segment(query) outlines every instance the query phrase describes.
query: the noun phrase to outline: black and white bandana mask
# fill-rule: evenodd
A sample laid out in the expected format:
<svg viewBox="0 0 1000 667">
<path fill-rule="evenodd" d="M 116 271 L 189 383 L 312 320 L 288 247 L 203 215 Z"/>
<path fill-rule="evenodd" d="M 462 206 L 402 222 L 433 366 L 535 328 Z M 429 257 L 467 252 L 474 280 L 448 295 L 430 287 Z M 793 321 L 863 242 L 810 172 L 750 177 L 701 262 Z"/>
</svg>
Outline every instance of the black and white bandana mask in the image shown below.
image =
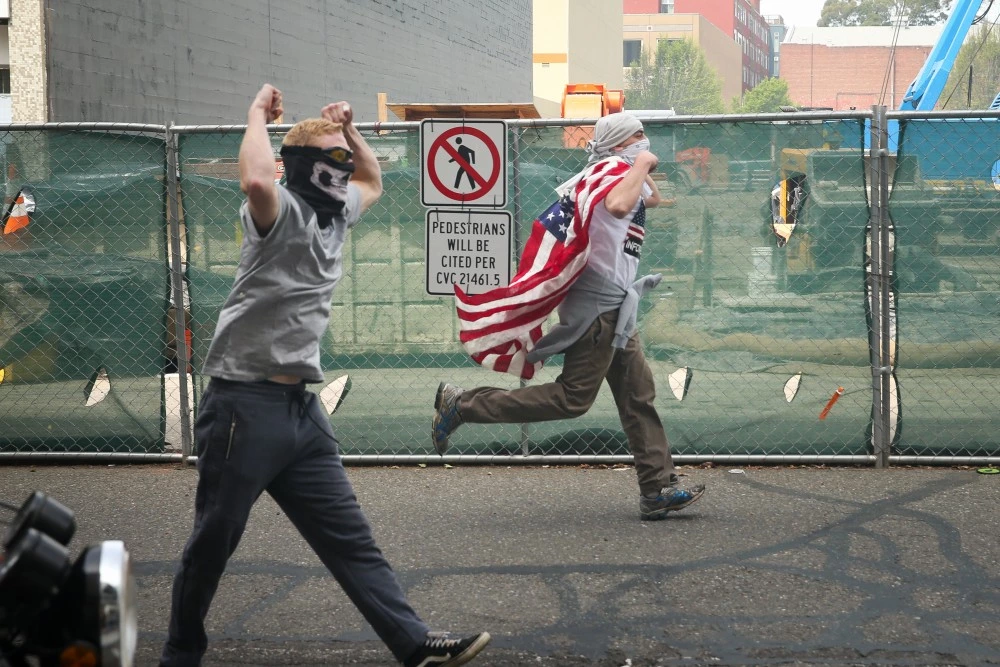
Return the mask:
<svg viewBox="0 0 1000 667">
<path fill-rule="evenodd" d="M 320 228 L 325 228 L 332 224 L 333 217 L 341 214 L 347 199 L 347 185 L 351 175 L 355 169 L 355 165 L 349 161 L 352 153 L 348 149 L 339 147 L 328 149 L 304 146 L 283 146 L 280 152 L 285 170 L 286 186 L 315 210 Z"/>
</svg>

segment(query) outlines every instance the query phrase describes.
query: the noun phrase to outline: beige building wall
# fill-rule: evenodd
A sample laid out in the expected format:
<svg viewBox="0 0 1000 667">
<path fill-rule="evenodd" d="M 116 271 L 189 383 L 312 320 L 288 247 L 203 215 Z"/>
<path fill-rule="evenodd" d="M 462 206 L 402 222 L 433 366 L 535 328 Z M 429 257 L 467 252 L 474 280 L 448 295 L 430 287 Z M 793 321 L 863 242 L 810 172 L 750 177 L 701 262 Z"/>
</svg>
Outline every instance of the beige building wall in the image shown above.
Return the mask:
<svg viewBox="0 0 1000 667">
<path fill-rule="evenodd" d="M 572 10 L 570 14 L 570 36 L 569 83 L 592 83 L 603 84 L 610 89 L 621 89 L 623 85 L 623 73 L 620 65 L 622 49 L 620 38 L 615 28 L 622 20 L 622 3 L 617 1 L 599 0 L 572 0 Z"/>
<path fill-rule="evenodd" d="M 563 88 L 568 81 L 569 29 L 569 0 L 533 0 L 533 90 L 534 104 L 542 117 L 559 117 Z"/>
<path fill-rule="evenodd" d="M 657 48 L 658 39 L 691 39 L 705 51 L 707 61 L 718 73 L 722 86 L 722 102 L 727 105 L 735 97 L 742 96 L 742 50 L 733 39 L 700 15 L 690 14 L 625 14 L 623 18 L 623 40 L 640 40 L 643 60 Z M 625 105 L 627 110 L 629 104 L 626 98 Z"/>
<path fill-rule="evenodd" d="M 43 19 L 43 4 L 41 0 L 10 0 L 11 19 L 9 29 L 9 43 L 11 78 L 12 122 L 44 122 L 48 121 L 47 106 L 47 95 L 45 31 Z"/>
<path fill-rule="evenodd" d="M 620 66 L 622 49 L 620 36 L 614 27 L 621 24 L 623 14 L 621 1 L 597 0 L 533 0 L 533 91 L 535 105 L 542 117 L 560 117 L 564 85 L 571 83 L 591 83 L 602 84 L 611 89 L 621 89 L 623 85 L 623 72 Z"/>
</svg>

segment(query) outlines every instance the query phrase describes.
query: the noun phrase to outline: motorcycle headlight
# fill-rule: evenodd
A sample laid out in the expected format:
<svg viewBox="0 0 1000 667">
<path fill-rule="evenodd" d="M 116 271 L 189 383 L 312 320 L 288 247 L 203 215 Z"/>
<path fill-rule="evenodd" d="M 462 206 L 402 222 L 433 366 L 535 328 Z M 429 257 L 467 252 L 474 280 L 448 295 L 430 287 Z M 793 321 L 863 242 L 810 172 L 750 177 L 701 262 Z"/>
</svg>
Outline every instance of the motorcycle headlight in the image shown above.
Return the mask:
<svg viewBox="0 0 1000 667">
<path fill-rule="evenodd" d="M 50 537 L 33 528 L 22 530 L 6 552 L 5 560 L 0 561 L 0 627 L 29 627 L 49 604 L 70 572 L 70 562 L 66 548 Z"/>
<path fill-rule="evenodd" d="M 35 529 L 51 538 L 64 546 L 68 545 L 75 531 L 75 522 L 73 513 L 63 505 L 39 491 L 34 491 L 19 509 L 14 519 L 9 526 L 2 545 L 9 549 L 30 529 Z"/>
<path fill-rule="evenodd" d="M 99 545 L 91 547 L 82 555 L 85 579 L 85 609 L 96 616 L 89 625 L 96 630 L 95 643 L 100 647 L 101 663 L 102 667 L 132 667 L 137 643 L 138 627 L 135 579 L 132 570 L 130 556 L 122 541 L 105 541 Z"/>
</svg>

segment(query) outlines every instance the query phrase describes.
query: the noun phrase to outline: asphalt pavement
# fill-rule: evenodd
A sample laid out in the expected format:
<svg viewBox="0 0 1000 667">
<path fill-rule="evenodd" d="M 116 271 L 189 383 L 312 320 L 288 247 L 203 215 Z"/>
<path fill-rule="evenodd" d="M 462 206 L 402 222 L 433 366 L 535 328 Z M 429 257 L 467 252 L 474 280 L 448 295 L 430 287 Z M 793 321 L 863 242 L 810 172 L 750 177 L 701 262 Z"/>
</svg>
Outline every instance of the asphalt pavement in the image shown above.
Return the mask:
<svg viewBox="0 0 1000 667">
<path fill-rule="evenodd" d="M 630 467 L 429 466 L 351 468 L 347 469 L 378 540 L 417 610 L 433 628 L 468 633 L 487 629 L 495 639 L 472 665 L 613 666 L 682 665 L 1000 665 L 1000 476 L 953 468 L 685 467 L 680 471 L 709 487 L 702 501 L 662 522 L 640 522 L 634 470 Z M 392 658 L 272 500 L 265 496 L 256 506 L 243 539 L 222 582 L 209 617 L 210 647 L 204 665 L 392 665 Z M 18 504 L 34 489 L 45 491 L 76 512 L 78 527 L 74 550 L 103 539 L 124 539 L 135 560 L 139 586 L 141 634 L 137 665 L 153 665 L 165 635 L 172 575 L 191 526 L 197 471 L 186 465 L 19 466 L 0 467 L 0 498 Z"/>
</svg>

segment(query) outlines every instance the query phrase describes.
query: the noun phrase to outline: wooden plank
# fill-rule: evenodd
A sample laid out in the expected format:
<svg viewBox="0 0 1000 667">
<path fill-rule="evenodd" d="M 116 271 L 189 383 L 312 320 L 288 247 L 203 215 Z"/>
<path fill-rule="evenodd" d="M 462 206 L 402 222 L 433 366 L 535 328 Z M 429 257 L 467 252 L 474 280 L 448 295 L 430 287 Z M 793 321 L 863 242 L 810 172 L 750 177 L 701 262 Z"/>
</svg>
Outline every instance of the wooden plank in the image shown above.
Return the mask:
<svg viewBox="0 0 1000 667">
<path fill-rule="evenodd" d="M 394 103 L 385 105 L 400 119 L 406 121 L 417 121 L 429 118 L 503 119 L 514 119 L 541 118 L 533 103 L 458 103 L 454 104 L 416 103 Z"/>
</svg>

